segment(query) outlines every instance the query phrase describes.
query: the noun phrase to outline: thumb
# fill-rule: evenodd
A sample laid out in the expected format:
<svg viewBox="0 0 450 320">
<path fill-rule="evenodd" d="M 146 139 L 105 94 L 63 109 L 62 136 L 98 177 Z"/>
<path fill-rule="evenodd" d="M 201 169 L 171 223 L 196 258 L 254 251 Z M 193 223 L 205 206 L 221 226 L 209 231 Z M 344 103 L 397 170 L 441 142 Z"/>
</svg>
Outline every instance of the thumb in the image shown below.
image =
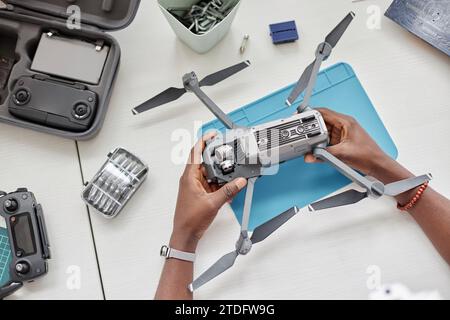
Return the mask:
<svg viewBox="0 0 450 320">
<path fill-rule="evenodd" d="M 247 182 L 248 181 L 244 178 L 238 178 L 226 184 L 218 190 L 215 192 L 211 194 L 213 200 L 217 207 L 219 208 L 227 202 L 231 200 L 246 186 Z"/>
</svg>

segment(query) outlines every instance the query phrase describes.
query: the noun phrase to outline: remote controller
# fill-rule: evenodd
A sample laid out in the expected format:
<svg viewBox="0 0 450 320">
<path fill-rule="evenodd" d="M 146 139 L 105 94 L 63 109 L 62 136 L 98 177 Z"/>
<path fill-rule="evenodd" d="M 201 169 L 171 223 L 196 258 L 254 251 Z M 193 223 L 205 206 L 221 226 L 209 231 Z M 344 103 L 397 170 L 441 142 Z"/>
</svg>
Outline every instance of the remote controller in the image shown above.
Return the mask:
<svg viewBox="0 0 450 320">
<path fill-rule="evenodd" d="M 65 130 L 80 132 L 88 130 L 96 114 L 97 96 L 94 92 L 88 90 L 83 86 L 79 86 L 67 83 L 57 82 L 48 78 L 28 77 L 22 77 L 17 82 L 12 92 L 9 104 L 9 112 L 15 116 L 20 118 L 48 126 Z"/>
<path fill-rule="evenodd" d="M 46 274 L 48 270 L 47 261 L 50 257 L 50 249 L 42 207 L 37 202 L 33 193 L 24 188 L 21 188 L 16 191 L 8 194 L 4 192 L 0 192 L 0 216 L 4 218 L 6 222 L 12 256 L 12 260 L 10 264 L 10 282 L 4 287 L 0 288 L 0 299 L 10 294 L 21 286 L 25 282 L 29 282 Z"/>
</svg>

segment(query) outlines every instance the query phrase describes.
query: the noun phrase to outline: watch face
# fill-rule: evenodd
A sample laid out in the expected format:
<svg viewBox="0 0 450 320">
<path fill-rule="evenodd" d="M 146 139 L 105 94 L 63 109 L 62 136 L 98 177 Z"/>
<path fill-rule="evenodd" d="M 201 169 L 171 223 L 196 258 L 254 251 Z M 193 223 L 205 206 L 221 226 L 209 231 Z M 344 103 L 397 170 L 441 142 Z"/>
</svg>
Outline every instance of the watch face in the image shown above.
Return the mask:
<svg viewBox="0 0 450 320">
<path fill-rule="evenodd" d="M 164 245 L 163 247 L 162 245 L 160 252 L 160 256 L 165 257 L 167 257 L 169 247 L 168 249 L 168 247 Z"/>
</svg>

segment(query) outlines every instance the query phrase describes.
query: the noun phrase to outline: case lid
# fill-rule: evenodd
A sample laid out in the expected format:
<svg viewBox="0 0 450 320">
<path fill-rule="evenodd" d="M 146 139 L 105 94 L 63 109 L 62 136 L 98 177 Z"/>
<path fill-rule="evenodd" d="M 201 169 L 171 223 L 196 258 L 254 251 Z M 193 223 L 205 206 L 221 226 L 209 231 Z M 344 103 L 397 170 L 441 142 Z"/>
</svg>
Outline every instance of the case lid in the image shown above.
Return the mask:
<svg viewBox="0 0 450 320">
<path fill-rule="evenodd" d="M 84 24 L 92 25 L 104 30 L 117 30 L 127 27 L 133 20 L 137 12 L 141 0 L 9 0 L 3 1 L 7 3 L 25 9 L 39 13 L 59 17 L 63 19 L 69 18 L 72 14 L 72 12 L 67 13 L 68 6 L 77 5 L 81 11 L 81 22 Z"/>
</svg>

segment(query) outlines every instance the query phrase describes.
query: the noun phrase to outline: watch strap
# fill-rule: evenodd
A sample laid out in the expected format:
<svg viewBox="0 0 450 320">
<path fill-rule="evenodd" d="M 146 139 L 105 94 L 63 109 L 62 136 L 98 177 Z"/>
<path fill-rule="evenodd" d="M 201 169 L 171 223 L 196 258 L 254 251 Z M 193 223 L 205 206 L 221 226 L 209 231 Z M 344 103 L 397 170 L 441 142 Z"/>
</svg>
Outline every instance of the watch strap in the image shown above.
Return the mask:
<svg viewBox="0 0 450 320">
<path fill-rule="evenodd" d="M 184 252 L 167 246 L 162 246 L 160 254 L 161 256 L 167 258 L 165 259 L 174 258 L 180 260 L 192 262 L 194 262 L 196 257 L 195 253 Z"/>
</svg>

